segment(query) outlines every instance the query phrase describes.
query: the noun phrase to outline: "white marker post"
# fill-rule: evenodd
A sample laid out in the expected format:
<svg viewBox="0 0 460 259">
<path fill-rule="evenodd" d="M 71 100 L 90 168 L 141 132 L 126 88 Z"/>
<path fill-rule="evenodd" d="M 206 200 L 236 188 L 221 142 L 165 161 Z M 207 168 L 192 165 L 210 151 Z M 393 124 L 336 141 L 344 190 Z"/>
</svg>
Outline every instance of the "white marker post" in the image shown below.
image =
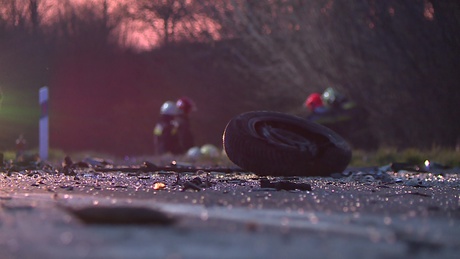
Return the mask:
<svg viewBox="0 0 460 259">
<path fill-rule="evenodd" d="M 40 88 L 39 93 L 40 114 L 39 127 L 39 155 L 41 160 L 45 162 L 48 158 L 49 142 L 49 126 L 48 103 L 48 88 L 49 87 L 45 86 Z"/>
</svg>

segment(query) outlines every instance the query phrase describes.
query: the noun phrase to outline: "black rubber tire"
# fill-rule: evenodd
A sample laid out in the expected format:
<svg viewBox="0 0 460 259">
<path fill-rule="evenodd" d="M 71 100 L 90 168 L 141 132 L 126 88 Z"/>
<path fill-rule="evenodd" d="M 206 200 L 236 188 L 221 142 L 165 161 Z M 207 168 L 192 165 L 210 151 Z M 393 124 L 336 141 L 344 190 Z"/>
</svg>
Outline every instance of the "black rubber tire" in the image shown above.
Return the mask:
<svg viewBox="0 0 460 259">
<path fill-rule="evenodd" d="M 326 127 L 296 116 L 276 112 L 264 111 L 253 111 L 238 115 L 229 121 L 223 135 L 223 146 L 227 155 L 232 162 L 244 169 L 262 176 L 326 176 L 336 172 L 342 172 L 348 165 L 351 159 L 351 149 L 348 143 L 338 134 Z"/>
</svg>

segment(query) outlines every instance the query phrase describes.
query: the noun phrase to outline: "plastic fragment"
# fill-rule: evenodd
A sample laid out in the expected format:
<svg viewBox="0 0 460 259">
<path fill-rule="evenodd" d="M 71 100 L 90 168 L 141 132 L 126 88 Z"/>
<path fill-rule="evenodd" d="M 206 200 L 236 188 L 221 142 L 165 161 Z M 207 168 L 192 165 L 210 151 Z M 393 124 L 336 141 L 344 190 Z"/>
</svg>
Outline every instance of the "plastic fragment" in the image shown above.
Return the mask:
<svg viewBox="0 0 460 259">
<path fill-rule="evenodd" d="M 260 182 L 261 188 L 273 188 L 279 191 L 280 190 L 295 190 L 308 191 L 312 191 L 311 185 L 306 183 L 296 183 L 288 181 L 284 181 L 272 182 L 266 179 L 261 179 Z"/>
</svg>

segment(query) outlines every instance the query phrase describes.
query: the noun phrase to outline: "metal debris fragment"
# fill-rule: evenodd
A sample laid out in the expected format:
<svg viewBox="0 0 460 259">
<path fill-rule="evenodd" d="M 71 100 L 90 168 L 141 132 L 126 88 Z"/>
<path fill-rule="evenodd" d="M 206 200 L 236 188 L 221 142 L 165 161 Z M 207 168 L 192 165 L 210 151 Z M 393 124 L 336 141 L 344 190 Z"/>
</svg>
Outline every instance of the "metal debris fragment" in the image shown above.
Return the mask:
<svg viewBox="0 0 460 259">
<path fill-rule="evenodd" d="M 293 190 L 308 191 L 312 191 L 311 185 L 306 183 L 296 183 L 289 181 L 282 180 L 284 181 L 271 182 L 267 179 L 261 179 L 260 182 L 260 187 L 264 189 L 267 188 L 273 188 L 279 191 L 280 190 Z"/>
<path fill-rule="evenodd" d="M 148 224 L 169 225 L 175 222 L 177 219 L 161 211 L 147 208 L 137 207 L 105 207 L 95 206 L 93 207 L 89 207 L 77 209 L 73 208 L 68 208 L 66 209 L 86 224 L 104 224 L 143 225 Z"/>
</svg>

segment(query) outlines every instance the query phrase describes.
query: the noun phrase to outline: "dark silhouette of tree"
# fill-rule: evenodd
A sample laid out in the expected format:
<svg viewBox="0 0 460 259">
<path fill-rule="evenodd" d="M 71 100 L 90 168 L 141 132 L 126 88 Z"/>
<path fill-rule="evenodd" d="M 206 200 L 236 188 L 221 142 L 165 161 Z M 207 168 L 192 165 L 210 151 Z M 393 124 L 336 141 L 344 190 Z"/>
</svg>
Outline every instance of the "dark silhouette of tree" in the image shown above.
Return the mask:
<svg viewBox="0 0 460 259">
<path fill-rule="evenodd" d="M 157 31 L 157 37 L 162 40 L 163 44 L 166 46 L 170 43 L 175 41 L 176 28 L 179 22 L 180 22 L 190 15 L 188 8 L 189 3 L 185 0 L 136 0 L 137 11 L 132 15 L 137 19 L 149 24 L 153 30 Z"/>
<path fill-rule="evenodd" d="M 458 30 L 459 4 L 455 1 L 438 2 L 425 0 L 411 1 L 380 1 L 366 0 L 332 1 L 327 0 L 307 1 L 288 0 L 284 1 L 242 1 L 215 1 L 213 7 L 201 0 L 203 8 L 207 8 L 209 15 L 221 25 L 221 36 L 230 40 L 228 46 L 236 60 L 234 68 L 241 74 L 254 76 L 259 80 L 261 99 L 270 100 L 274 106 L 295 112 L 297 108 L 288 101 L 283 108 L 279 100 L 294 100 L 299 106 L 308 93 L 332 86 L 349 95 L 369 111 L 374 122 L 374 129 L 387 145 L 430 147 L 434 144 L 452 145 L 458 137 L 459 126 L 456 122 L 457 109 L 445 107 L 454 104 L 459 92 L 453 87 L 458 78 L 454 71 L 459 62 L 458 47 Z M 442 134 L 434 127 L 420 127 L 428 121 L 441 126 Z"/>
<path fill-rule="evenodd" d="M 76 2 L 71 0 L 62 0 L 52 3 L 47 0 L 0 0 L 0 84 L 4 95 L 0 117 L 0 143 L 8 143 L 8 138 L 15 138 L 20 130 L 29 136 L 35 136 L 37 88 L 47 84 L 60 99 L 56 103 L 69 114 L 74 114 L 58 133 L 77 134 L 87 137 L 77 143 L 63 135 L 57 144 L 78 148 L 97 147 L 114 150 L 121 146 L 134 152 L 149 137 L 150 129 L 125 125 L 149 125 L 163 101 L 185 94 L 194 98 L 199 106 L 197 138 L 206 141 L 212 134 L 216 139 L 230 116 L 249 109 L 270 109 L 303 115 L 302 103 L 309 93 L 333 86 L 348 95 L 368 111 L 372 121 L 372 129 L 386 145 L 401 147 L 428 147 L 432 145 L 453 146 L 460 136 L 460 110 L 455 105 L 460 97 L 459 80 L 460 2 L 454 0 L 436 1 L 427 0 L 397 1 L 352 0 L 348 1 L 315 0 L 311 1 L 291 0 L 216 0 L 212 1 L 196 0 L 131 1 L 124 4 L 105 0 Z M 130 51 L 130 30 L 140 24 L 155 34 L 151 39 L 156 48 L 142 52 Z M 137 89 L 141 96 L 133 97 L 131 89 Z M 73 118 L 84 118 L 86 122 L 79 123 Z M 78 125 L 92 125 L 81 131 Z M 107 124 L 116 125 L 107 132 Z M 143 114 L 139 118 L 131 114 Z"/>
<path fill-rule="evenodd" d="M 116 5 L 109 14 L 108 1 L 92 2 L 86 2 L 82 4 L 76 4 L 72 1 L 68 0 L 59 1 L 57 8 L 57 13 L 55 19 L 56 21 L 52 24 L 51 33 L 55 41 L 79 47 L 85 45 L 90 48 L 99 49 L 109 46 L 113 47 L 117 46 L 119 37 L 118 33 L 118 29 L 123 20 L 126 19 L 125 5 Z"/>
<path fill-rule="evenodd" d="M 32 33 L 35 34 L 36 34 L 39 28 L 40 24 L 40 20 L 38 8 L 38 4 L 37 0 L 29 0 L 29 7 L 30 17 L 32 28 Z"/>
</svg>

